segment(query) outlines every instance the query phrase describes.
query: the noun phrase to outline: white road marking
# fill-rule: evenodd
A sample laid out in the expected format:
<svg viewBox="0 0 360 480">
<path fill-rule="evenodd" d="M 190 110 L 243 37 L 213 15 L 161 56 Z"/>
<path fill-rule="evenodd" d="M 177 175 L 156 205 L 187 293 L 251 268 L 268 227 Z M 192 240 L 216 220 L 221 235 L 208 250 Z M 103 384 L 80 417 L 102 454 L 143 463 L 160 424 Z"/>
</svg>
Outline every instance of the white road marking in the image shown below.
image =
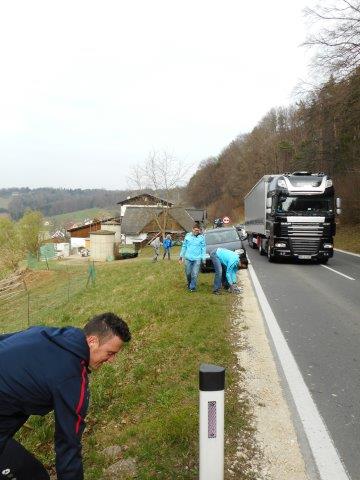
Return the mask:
<svg viewBox="0 0 360 480">
<path fill-rule="evenodd" d="M 290 350 L 269 304 L 255 272 L 252 266 L 249 266 L 250 275 L 267 325 L 273 341 L 281 365 L 306 435 L 316 464 L 320 475 L 320 480 L 351 480 L 348 475 L 318 410 L 304 381 L 296 362 Z"/>
<path fill-rule="evenodd" d="M 355 256 L 360 257 L 360 254 L 355 253 L 344 250 L 338 249 L 333 249 L 336 251 L 347 254 Z"/>
<path fill-rule="evenodd" d="M 324 265 L 321 265 L 321 266 L 330 270 L 350 280 L 355 280 L 355 278 L 348 276 L 334 269 Z"/>
</svg>

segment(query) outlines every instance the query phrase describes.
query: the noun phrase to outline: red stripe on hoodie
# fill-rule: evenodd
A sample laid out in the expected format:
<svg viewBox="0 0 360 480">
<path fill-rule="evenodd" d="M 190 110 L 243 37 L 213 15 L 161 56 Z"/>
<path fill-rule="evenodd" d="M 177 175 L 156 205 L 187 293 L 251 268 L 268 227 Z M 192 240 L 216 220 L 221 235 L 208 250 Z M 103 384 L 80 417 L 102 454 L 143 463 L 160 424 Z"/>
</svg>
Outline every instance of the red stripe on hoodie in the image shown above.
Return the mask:
<svg viewBox="0 0 360 480">
<path fill-rule="evenodd" d="M 80 396 L 78 404 L 76 408 L 77 419 L 75 429 L 76 434 L 79 432 L 80 424 L 83 419 L 80 414 L 84 401 L 85 396 L 86 384 L 86 371 L 85 362 L 81 362 L 82 367 L 82 371 L 81 375 L 82 379 L 81 385 Z"/>
</svg>

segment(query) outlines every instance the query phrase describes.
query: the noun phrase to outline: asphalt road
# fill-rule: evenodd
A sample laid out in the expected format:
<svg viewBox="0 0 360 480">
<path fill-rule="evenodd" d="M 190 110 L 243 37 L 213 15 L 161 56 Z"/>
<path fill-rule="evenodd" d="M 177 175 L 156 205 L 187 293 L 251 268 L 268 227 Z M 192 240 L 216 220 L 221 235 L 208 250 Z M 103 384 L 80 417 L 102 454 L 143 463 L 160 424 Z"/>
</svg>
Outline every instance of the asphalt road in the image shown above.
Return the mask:
<svg viewBox="0 0 360 480">
<path fill-rule="evenodd" d="M 260 256 L 259 252 L 248 247 L 247 252 L 264 292 L 307 386 L 324 421 L 337 450 L 352 480 L 360 480 L 360 258 L 336 251 L 326 266 L 309 263 L 269 263 L 266 257 Z"/>
</svg>

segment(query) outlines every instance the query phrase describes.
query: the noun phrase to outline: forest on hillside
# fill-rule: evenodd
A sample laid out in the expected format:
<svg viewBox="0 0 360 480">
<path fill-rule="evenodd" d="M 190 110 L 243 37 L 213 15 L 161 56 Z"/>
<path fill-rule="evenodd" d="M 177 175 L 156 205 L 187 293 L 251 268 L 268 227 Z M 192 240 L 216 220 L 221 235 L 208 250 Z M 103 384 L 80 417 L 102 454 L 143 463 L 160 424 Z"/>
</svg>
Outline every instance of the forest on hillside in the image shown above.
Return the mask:
<svg viewBox="0 0 360 480">
<path fill-rule="evenodd" d="M 140 191 L 138 190 L 73 189 L 49 188 L 38 188 L 32 189 L 27 188 L 16 188 L 0 189 L 0 198 L 6 207 L 0 208 L 0 213 L 8 214 L 14 220 L 19 220 L 27 210 L 32 210 L 41 212 L 46 217 L 51 217 L 56 215 L 94 208 L 104 209 L 113 211 L 117 211 L 117 203 L 125 199 L 129 196 L 136 196 Z M 169 191 L 148 189 L 141 189 L 142 193 L 149 193 L 175 202 L 181 198 L 183 188 L 174 188 Z"/>
<path fill-rule="evenodd" d="M 328 80 L 307 94 L 295 104 L 285 108 L 275 108 L 268 112 L 250 133 L 240 135 L 224 148 L 219 155 L 202 161 L 197 171 L 188 184 L 187 193 L 191 202 L 197 207 L 207 207 L 209 218 L 229 215 L 236 220 L 241 220 L 243 215 L 243 199 L 246 194 L 263 175 L 302 170 L 328 173 L 334 180 L 336 195 L 341 197 L 343 202 L 343 214 L 340 220 L 344 223 L 356 224 L 360 223 L 360 32 L 360 2 L 353 3 L 343 2 L 352 7 L 346 11 L 309 12 L 318 15 L 343 15 L 343 18 L 332 31 L 328 30 L 320 37 L 308 40 L 314 44 L 321 43 L 321 54 L 316 57 L 317 66 L 320 70 L 329 74 Z M 327 39 L 328 32 L 332 35 Z"/>
<path fill-rule="evenodd" d="M 0 189 L 0 197 L 8 200 L 6 208 L 2 209 L 4 213 L 8 213 L 12 219 L 17 220 L 21 218 L 26 210 L 33 210 L 40 211 L 44 216 L 49 217 L 60 214 L 74 211 L 87 209 L 95 207 L 100 208 L 108 208 L 112 206 L 116 209 L 116 203 L 126 198 L 130 191 L 110 191 L 102 189 L 87 189 L 83 190 L 79 189 L 41 188 L 32 189 L 28 188 L 12 188 L 10 189 Z"/>
</svg>

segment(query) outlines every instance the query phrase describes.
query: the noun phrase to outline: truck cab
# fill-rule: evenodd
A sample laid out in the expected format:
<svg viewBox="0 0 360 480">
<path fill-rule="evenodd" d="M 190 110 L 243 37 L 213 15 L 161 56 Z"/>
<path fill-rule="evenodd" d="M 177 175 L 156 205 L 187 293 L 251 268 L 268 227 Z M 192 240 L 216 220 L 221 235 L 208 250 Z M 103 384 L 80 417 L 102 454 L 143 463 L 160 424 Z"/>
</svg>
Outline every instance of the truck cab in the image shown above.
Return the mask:
<svg viewBox="0 0 360 480">
<path fill-rule="evenodd" d="M 314 260 L 325 263 L 333 256 L 333 238 L 336 229 L 335 220 L 335 212 L 339 213 L 340 201 L 335 206 L 334 189 L 332 179 L 323 173 L 295 172 L 291 174 L 271 175 L 265 176 L 249 193 L 245 199 L 246 230 L 249 234 L 249 243 L 259 248 L 260 253 L 267 254 L 270 262 L 278 258 L 290 257 L 299 259 Z M 263 211 L 263 226 L 259 218 L 259 211 Z M 252 217 L 256 212 L 258 217 L 256 222 Z M 261 193 L 255 192 L 260 189 Z M 264 202 L 263 206 L 259 205 Z"/>
</svg>

